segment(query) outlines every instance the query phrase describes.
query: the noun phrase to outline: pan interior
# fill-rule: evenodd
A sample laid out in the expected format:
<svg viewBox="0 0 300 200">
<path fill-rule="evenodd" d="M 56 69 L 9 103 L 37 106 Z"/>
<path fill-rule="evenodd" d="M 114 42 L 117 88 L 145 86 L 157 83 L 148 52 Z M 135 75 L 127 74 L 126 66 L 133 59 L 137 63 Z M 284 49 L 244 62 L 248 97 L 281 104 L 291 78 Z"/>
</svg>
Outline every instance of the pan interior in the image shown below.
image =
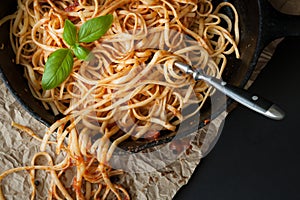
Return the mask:
<svg viewBox="0 0 300 200">
<path fill-rule="evenodd" d="M 236 8 L 239 14 L 240 39 L 239 48 L 241 56 L 241 59 L 236 59 L 234 55 L 228 56 L 228 62 L 222 77 L 226 81 L 234 85 L 242 87 L 246 84 L 253 70 L 256 63 L 252 60 L 255 53 L 258 37 L 258 23 L 259 19 L 258 12 L 258 5 L 256 1 L 250 0 L 246 0 L 242 1 L 238 0 L 229 0 Z M 48 126 L 49 126 L 62 116 L 54 116 L 52 112 L 45 110 L 41 103 L 33 97 L 28 86 L 27 81 L 24 76 L 24 71 L 22 66 L 16 65 L 14 61 L 15 57 L 10 44 L 9 34 L 9 23 L 7 23 L 0 27 L 0 44 L 4 44 L 4 50 L 0 50 L 0 73 L 3 79 L 12 93 L 21 104 L 38 120 Z M 215 102 L 217 109 L 211 114 L 211 102 L 208 100 L 201 112 L 200 117 L 200 124 L 194 125 L 199 128 L 203 126 L 205 120 L 213 118 L 217 116 L 227 108 L 223 101 Z M 17 1 L 9 1 L 0 7 L 0 18 L 12 13 L 17 7 Z M 168 133 L 163 135 L 163 137 L 155 141 L 145 141 L 146 146 L 140 148 L 139 150 L 149 146 L 153 146 L 167 142 L 174 137 L 174 133 Z M 233 19 L 233 11 L 229 8 L 222 11 Z M 212 2 L 216 5 L 225 1 L 215 0 Z M 229 107 L 233 101 L 228 101 L 228 105 Z M 186 133 L 189 133 L 188 126 Z"/>
</svg>

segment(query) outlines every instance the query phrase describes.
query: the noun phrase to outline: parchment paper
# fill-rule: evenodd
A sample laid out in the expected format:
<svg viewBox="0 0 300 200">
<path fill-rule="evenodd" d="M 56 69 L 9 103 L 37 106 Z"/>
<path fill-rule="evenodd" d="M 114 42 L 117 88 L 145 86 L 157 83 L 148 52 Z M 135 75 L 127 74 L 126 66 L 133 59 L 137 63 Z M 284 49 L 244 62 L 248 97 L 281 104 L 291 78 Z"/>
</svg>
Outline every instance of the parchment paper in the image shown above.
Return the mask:
<svg viewBox="0 0 300 200">
<path fill-rule="evenodd" d="M 223 118 L 228 114 L 224 112 L 221 116 L 214 120 L 206 127 L 195 133 L 195 137 L 192 143 L 192 148 L 181 155 L 176 161 L 164 168 L 150 173 L 127 173 L 120 178 L 120 183 L 128 189 L 132 198 L 140 200 L 148 199 L 152 200 L 161 199 L 165 200 L 172 199 L 178 190 L 184 185 L 188 183 L 188 181 L 196 167 L 200 162 L 206 150 L 218 135 L 222 128 Z M 46 131 L 46 127 L 31 116 L 25 111 L 9 92 L 0 79 L 0 169 L 0 173 L 11 168 L 29 165 L 34 154 L 39 151 L 40 143 L 30 136 L 11 127 L 12 121 L 31 127 L 37 133 L 41 135 Z M 7 199 L 29 199 L 31 191 L 27 172 L 18 172 L 5 178 L 2 185 L 3 191 Z M 247 88 L 251 85 L 259 73 L 271 57 L 277 45 L 281 39 L 278 39 L 266 47 L 259 60 L 256 71 L 246 87 Z M 296 0 L 273 0 L 272 2 L 275 7 L 282 10 L 287 13 L 300 14 L 300 2 Z M 38 187 L 39 194 L 36 199 L 47 199 L 48 182 L 43 180 L 47 179 L 47 173 L 42 172 L 38 175 L 41 183 Z M 53 158 L 58 159 L 52 151 L 48 149 Z"/>
</svg>

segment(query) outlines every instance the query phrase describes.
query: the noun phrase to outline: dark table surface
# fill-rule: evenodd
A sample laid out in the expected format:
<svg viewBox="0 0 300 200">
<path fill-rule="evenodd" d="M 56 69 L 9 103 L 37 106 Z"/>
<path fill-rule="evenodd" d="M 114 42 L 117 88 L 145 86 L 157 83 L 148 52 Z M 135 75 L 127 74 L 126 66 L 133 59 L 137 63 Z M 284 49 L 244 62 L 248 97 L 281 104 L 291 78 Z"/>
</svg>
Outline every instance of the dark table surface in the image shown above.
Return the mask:
<svg viewBox="0 0 300 200">
<path fill-rule="evenodd" d="M 286 111 L 286 118 L 282 121 L 273 121 L 255 113 L 241 106 L 239 106 L 226 117 L 225 126 L 219 140 L 211 152 L 200 163 L 188 184 L 182 188 L 174 198 L 176 200 L 193 200 L 197 199 L 206 200 L 280 200 L 289 200 L 300 199 L 300 131 L 298 127 L 300 127 L 300 71 L 300 38 L 285 38 L 277 47 L 276 51 L 268 64 L 261 73 L 249 90 L 265 97 L 280 105 Z"/>
</svg>

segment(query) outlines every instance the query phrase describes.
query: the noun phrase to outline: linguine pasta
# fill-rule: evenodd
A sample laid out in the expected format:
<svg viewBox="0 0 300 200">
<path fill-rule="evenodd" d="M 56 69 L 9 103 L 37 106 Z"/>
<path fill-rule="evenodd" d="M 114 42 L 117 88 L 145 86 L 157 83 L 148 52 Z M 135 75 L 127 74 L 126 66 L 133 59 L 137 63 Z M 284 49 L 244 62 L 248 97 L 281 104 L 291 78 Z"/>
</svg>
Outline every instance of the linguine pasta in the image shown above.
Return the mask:
<svg viewBox="0 0 300 200">
<path fill-rule="evenodd" d="M 0 175 L 0 181 L 9 174 L 17 171 L 28 170 L 31 178 L 33 200 L 36 193 L 34 182 L 36 170 L 47 170 L 52 177 L 49 199 L 130 199 L 130 195 L 125 188 L 111 181 L 110 177 L 122 174 L 122 170 L 112 169 L 109 165 L 110 159 L 118 145 L 129 138 L 134 140 L 150 137 L 156 137 L 160 130 L 174 131 L 181 122 L 199 112 L 205 101 L 211 93 L 210 89 L 203 81 L 195 82 L 190 76 L 183 74 L 172 65 L 175 61 L 180 60 L 203 69 L 207 74 L 220 78 L 226 65 L 226 56 L 233 53 L 239 58 L 237 46 L 239 40 L 238 15 L 233 5 L 227 2 L 220 3 L 214 8 L 211 0 L 125 0 L 121 1 L 102 0 L 18 0 L 17 12 L 0 20 L 0 25 L 9 20 L 11 29 L 10 35 L 11 43 L 16 56 L 16 63 L 24 66 L 25 73 L 32 95 L 41 101 L 45 108 L 50 110 L 56 115 L 61 114 L 65 116 L 50 126 L 43 138 L 39 138 L 32 130 L 19 124 L 13 123 L 14 127 L 24 131 L 41 141 L 41 152 L 35 155 L 30 166 L 8 170 Z M 70 76 L 57 88 L 45 91 L 40 87 L 45 64 L 50 54 L 59 48 L 69 47 L 62 37 L 65 20 L 70 19 L 78 29 L 88 19 L 112 13 L 114 20 L 113 25 L 102 38 L 94 42 L 81 44 L 93 53 L 93 59 L 85 62 L 74 57 L 74 65 Z M 68 191 L 60 179 L 64 171 L 76 165 L 76 174 L 73 181 L 73 192 Z M 53 163 L 52 158 L 45 151 L 47 145 L 55 145 L 56 153 L 65 152 L 67 157 L 60 163 Z M 195 111 L 185 116 L 181 112 L 185 107 L 192 104 L 200 104 Z M 48 166 L 35 165 L 35 159 L 41 156 L 48 160 Z M 234 14 L 234 21 L 221 12 L 224 7 L 230 8 Z M 4 195 L 0 189 L 0 199 L 4 199 Z M 50 138 L 55 134 L 54 141 Z"/>
</svg>

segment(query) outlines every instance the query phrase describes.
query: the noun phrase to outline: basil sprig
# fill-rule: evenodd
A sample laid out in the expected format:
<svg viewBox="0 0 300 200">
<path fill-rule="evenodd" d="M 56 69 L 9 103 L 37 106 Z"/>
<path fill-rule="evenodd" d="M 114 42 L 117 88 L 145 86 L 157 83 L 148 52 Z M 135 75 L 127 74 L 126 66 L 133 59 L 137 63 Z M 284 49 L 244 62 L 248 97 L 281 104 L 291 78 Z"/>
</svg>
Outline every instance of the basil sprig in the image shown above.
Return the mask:
<svg viewBox="0 0 300 200">
<path fill-rule="evenodd" d="M 63 33 L 63 38 L 66 43 L 71 47 L 69 48 L 62 48 L 55 51 L 51 53 L 45 65 L 44 72 L 42 78 L 42 89 L 47 90 L 52 89 L 56 87 L 66 80 L 70 74 L 72 70 L 74 62 L 74 55 L 80 60 L 88 60 L 92 58 L 92 55 L 89 50 L 80 45 L 80 43 L 87 43 L 92 42 L 97 40 L 106 33 L 111 26 L 113 21 L 113 17 L 110 13 L 109 15 L 97 17 L 89 20 L 84 23 L 80 28 L 78 32 L 75 25 L 71 21 L 67 19 L 65 22 Z"/>
</svg>

